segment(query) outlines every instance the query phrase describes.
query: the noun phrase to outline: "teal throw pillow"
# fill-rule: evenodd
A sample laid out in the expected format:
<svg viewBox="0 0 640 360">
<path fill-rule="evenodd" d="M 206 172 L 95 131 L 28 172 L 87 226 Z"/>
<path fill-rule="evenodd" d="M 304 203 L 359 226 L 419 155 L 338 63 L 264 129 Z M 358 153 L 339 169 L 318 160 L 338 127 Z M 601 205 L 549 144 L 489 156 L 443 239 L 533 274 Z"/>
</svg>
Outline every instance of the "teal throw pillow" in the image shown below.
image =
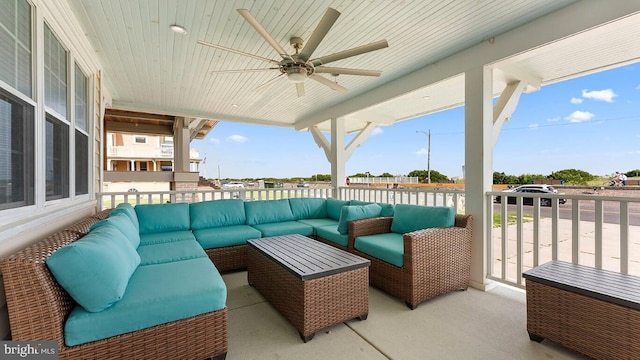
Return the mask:
<svg viewBox="0 0 640 360">
<path fill-rule="evenodd" d="M 113 215 L 119 213 L 121 213 L 127 215 L 130 219 L 138 231 L 139 231 L 139 224 L 136 212 L 135 212 L 134 208 L 131 204 L 127 203 L 120 203 L 115 209 L 114 208 L 110 214 Z"/>
<path fill-rule="evenodd" d="M 328 217 L 333 219 L 335 220 L 339 220 L 341 215 L 341 209 L 342 207 L 350 204 L 350 202 L 348 201 L 340 200 L 333 198 L 327 198 L 326 202 L 327 212 Z"/>
<path fill-rule="evenodd" d="M 107 224 L 112 225 L 117 228 L 120 232 L 124 234 L 126 238 L 130 241 L 135 250 L 137 249 L 140 243 L 140 236 L 138 231 L 128 216 L 123 213 L 117 213 L 115 214 L 110 214 L 110 216 L 104 219 L 93 224 L 90 228 L 91 231 Z"/>
<path fill-rule="evenodd" d="M 455 209 L 451 207 L 437 206 L 422 206 L 418 205 L 396 204 L 395 211 L 391 226 L 391 232 L 401 234 L 429 228 L 446 227 L 454 226 L 455 222 Z"/>
<path fill-rule="evenodd" d="M 361 205 L 353 205 L 343 206 L 341 209 L 341 215 L 339 219 L 338 228 L 338 232 L 343 235 L 348 234 L 348 223 L 351 221 L 363 219 L 376 217 L 380 216 L 381 209 L 381 205 L 375 204 Z"/>
<path fill-rule="evenodd" d="M 45 262 L 57 281 L 71 296 L 76 302 L 89 312 L 99 312 L 109 307 L 121 299 L 124 294 L 130 278 L 140 263 L 140 257 L 127 238 L 112 225 L 107 224 L 93 230 L 82 238 L 55 251 Z"/>
<path fill-rule="evenodd" d="M 393 204 L 383 203 L 376 203 L 382 207 L 380 214 L 381 217 L 390 217 L 394 215 L 394 206 Z M 365 205 L 370 204 L 373 202 L 368 202 L 357 200 L 351 200 L 349 204 L 350 205 Z"/>
</svg>

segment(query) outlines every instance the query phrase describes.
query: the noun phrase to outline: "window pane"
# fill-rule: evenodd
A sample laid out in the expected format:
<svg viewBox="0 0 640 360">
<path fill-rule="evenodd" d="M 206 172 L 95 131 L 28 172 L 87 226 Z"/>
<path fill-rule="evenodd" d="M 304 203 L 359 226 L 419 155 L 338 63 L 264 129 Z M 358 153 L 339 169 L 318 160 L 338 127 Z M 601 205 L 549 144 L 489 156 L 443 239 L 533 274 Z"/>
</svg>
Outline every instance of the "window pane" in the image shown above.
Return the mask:
<svg viewBox="0 0 640 360">
<path fill-rule="evenodd" d="M 65 198 L 69 197 L 69 129 L 67 125 L 55 119 L 51 116 L 47 115 L 45 127 L 46 147 L 46 200 Z"/>
<path fill-rule="evenodd" d="M 74 72 L 75 76 L 75 127 L 87 131 L 87 119 L 88 115 L 87 102 L 88 92 L 87 90 L 88 82 L 87 78 L 78 66 L 76 63 Z"/>
<path fill-rule="evenodd" d="M 24 0 L 0 0 L 0 79 L 20 91 L 26 95 L 31 97 L 32 79 L 31 68 L 31 9 L 29 4 Z"/>
<path fill-rule="evenodd" d="M 44 54 L 45 76 L 45 104 L 49 107 L 63 116 L 67 118 L 67 59 L 66 52 L 49 27 L 45 23 L 44 36 Z"/>
<path fill-rule="evenodd" d="M 79 131 L 75 131 L 75 161 L 76 177 L 75 175 L 76 183 L 76 195 L 87 194 L 88 192 L 88 182 L 89 164 L 88 159 L 89 155 L 88 144 L 88 137 Z"/>
<path fill-rule="evenodd" d="M 0 89 L 0 210 L 19 207 L 34 204 L 34 111 L 32 107 Z"/>
</svg>

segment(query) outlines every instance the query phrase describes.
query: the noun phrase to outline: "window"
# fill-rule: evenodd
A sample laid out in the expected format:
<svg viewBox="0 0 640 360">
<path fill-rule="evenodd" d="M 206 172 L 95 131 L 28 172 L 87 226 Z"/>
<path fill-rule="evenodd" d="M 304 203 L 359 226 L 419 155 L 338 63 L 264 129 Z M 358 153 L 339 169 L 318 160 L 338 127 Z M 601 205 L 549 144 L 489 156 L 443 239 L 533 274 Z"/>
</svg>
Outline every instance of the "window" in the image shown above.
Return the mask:
<svg viewBox="0 0 640 360">
<path fill-rule="evenodd" d="M 2 0 L 0 3 L 0 79 L 29 97 L 32 97 L 32 65 L 31 42 L 31 8 L 27 1 L 23 0 Z"/>
<path fill-rule="evenodd" d="M 56 36 L 45 23 L 44 32 L 44 53 L 45 79 L 45 105 L 65 118 L 67 117 L 67 55 L 66 51 L 56 37 Z"/>
<path fill-rule="evenodd" d="M 47 113 L 45 127 L 45 133 L 46 155 L 45 159 L 46 179 L 46 200 L 52 200 L 69 197 L 69 129 L 68 125 L 48 114 Z"/>
<path fill-rule="evenodd" d="M 0 210 L 14 208 L 34 204 L 34 111 L 33 107 L 17 99 L 0 89 Z"/>
<path fill-rule="evenodd" d="M 134 144 L 145 144 L 147 143 L 147 139 L 146 136 L 134 136 Z"/>
<path fill-rule="evenodd" d="M 88 129 L 88 80 L 77 64 L 75 64 L 74 70 L 75 86 L 74 95 L 75 109 L 74 113 L 75 133 L 75 195 L 88 194 L 89 174 L 89 152 Z"/>
</svg>

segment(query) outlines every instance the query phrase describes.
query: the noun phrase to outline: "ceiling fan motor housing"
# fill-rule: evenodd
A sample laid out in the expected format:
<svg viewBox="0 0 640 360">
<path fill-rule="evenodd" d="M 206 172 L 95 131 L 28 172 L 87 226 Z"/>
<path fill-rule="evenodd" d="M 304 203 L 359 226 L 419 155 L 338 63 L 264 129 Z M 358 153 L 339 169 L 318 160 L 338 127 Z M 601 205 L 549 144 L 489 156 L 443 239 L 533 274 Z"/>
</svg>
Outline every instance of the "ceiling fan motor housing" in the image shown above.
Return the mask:
<svg viewBox="0 0 640 360">
<path fill-rule="evenodd" d="M 280 71 L 288 76 L 289 81 L 296 83 L 301 83 L 305 81 L 309 75 L 313 74 L 314 70 L 313 67 L 308 65 L 309 64 L 301 63 L 290 62 L 280 65 Z"/>
</svg>

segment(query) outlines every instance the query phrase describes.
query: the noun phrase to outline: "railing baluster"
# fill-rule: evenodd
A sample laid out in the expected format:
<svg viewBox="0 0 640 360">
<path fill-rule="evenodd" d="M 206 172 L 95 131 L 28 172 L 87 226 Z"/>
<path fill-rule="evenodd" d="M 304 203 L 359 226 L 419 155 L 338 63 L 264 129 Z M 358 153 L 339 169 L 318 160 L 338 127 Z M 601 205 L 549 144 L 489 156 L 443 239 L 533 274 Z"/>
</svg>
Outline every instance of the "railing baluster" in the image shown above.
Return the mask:
<svg viewBox="0 0 640 360">
<path fill-rule="evenodd" d="M 620 204 L 620 272 L 626 274 L 629 272 L 629 209 L 629 203 L 625 201 L 621 201 Z"/>
<path fill-rule="evenodd" d="M 594 222 L 595 240 L 594 245 L 595 251 L 595 268 L 602 268 L 603 262 L 603 200 L 594 200 L 595 214 Z"/>
</svg>

